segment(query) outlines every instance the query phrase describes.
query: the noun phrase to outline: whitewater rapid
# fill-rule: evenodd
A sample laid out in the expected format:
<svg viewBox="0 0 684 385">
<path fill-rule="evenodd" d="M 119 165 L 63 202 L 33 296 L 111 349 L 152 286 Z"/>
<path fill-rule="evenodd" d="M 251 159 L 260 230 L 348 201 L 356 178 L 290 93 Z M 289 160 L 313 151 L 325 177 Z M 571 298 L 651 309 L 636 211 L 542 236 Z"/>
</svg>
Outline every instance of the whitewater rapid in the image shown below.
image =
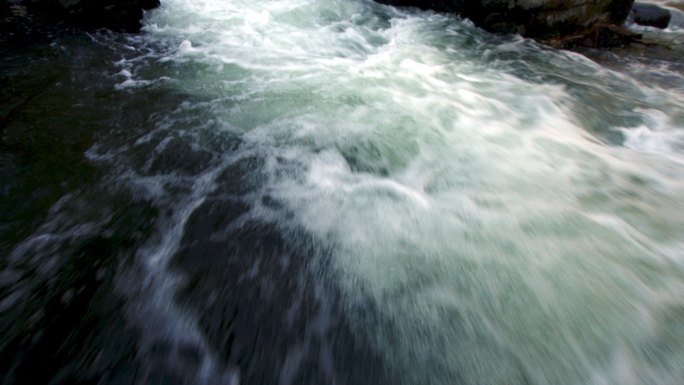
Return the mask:
<svg viewBox="0 0 684 385">
<path fill-rule="evenodd" d="M 393 383 L 418 384 L 679 385 L 684 377 L 684 75 L 677 63 L 628 62 L 609 68 L 577 53 L 554 50 L 518 36 L 494 36 L 455 16 L 385 6 L 364 0 L 164 0 L 161 7 L 146 14 L 143 33 L 122 38 L 93 34 L 96 44 L 118 47 L 108 75 L 112 93 L 141 101 L 144 118 L 99 135 L 84 156 L 103 170 L 101 190 L 118 189 L 133 202 L 148 202 L 155 209 L 154 226 L 135 247 L 133 268 L 121 268 L 115 290 L 125 299 L 125 318 L 143 332 L 136 352 L 143 361 L 155 356 L 161 340 L 178 352 L 192 345 L 200 363 L 192 367 L 180 352 L 171 355 L 165 367 L 193 373 L 185 383 L 227 384 L 248 383 Z M 96 220 L 78 228 L 70 218 L 87 199 L 77 192 L 63 198 L 34 236 L 12 252 L 14 260 L 41 254 L 59 227 L 75 234 L 102 231 Z"/>
<path fill-rule="evenodd" d="M 608 70 L 577 54 L 546 49 L 518 37 L 496 37 L 480 32 L 468 22 L 436 13 L 394 9 L 360 1 L 204 1 L 167 1 L 147 19 L 145 41 L 170 47 L 159 60 L 172 62 L 177 74 L 164 81 L 210 100 L 212 115 L 243 140 L 237 156 L 252 155 L 262 159 L 257 196 L 267 194 L 286 208 L 274 210 L 255 203 L 247 215 L 305 229 L 332 260 L 324 278 L 341 286 L 351 322 L 373 342 L 373 347 L 407 383 L 674 384 L 684 376 L 684 312 L 684 182 L 684 98 L 681 75 L 673 76 L 675 86 L 666 88 Z M 356 304 L 370 302 L 379 319 L 355 315 Z"/>
</svg>

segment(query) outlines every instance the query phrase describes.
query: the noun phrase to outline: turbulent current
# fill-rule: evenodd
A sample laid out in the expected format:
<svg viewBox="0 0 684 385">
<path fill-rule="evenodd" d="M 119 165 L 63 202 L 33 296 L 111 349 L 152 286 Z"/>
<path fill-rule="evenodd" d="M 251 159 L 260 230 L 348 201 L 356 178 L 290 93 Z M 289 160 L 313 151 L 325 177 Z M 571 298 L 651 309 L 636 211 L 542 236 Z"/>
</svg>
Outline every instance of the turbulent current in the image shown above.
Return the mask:
<svg viewBox="0 0 684 385">
<path fill-rule="evenodd" d="M 491 35 L 454 16 L 385 6 L 363 0 L 163 0 L 161 8 L 147 13 L 143 33 L 135 35 L 101 33 L 57 37 L 52 42 L 14 50 L 3 57 L 0 235 L 0 377 L 4 384 L 332 384 L 681 385 L 684 380 L 684 63 L 599 56 L 590 59 L 577 53 L 554 50 L 519 37 Z M 681 29 L 664 32 L 681 39 Z"/>
</svg>

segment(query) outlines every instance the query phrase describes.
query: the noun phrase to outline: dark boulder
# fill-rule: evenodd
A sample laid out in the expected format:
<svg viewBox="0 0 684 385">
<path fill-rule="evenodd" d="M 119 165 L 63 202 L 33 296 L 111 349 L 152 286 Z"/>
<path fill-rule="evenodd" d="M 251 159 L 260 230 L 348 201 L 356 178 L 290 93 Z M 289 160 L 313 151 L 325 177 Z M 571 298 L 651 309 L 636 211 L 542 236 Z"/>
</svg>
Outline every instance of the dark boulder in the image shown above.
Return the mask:
<svg viewBox="0 0 684 385">
<path fill-rule="evenodd" d="M 14 2 L 15 6 L 25 9 L 33 23 L 38 26 L 48 25 L 58 23 L 85 29 L 107 28 L 115 31 L 134 32 L 139 31 L 142 26 L 141 21 L 144 11 L 160 6 L 159 0 L 23 0 Z"/>
<path fill-rule="evenodd" d="M 106 28 L 114 30 L 132 32 L 139 31 L 142 26 L 141 21 L 143 17 L 143 11 L 151 9 L 160 5 L 159 0 L 107 0 L 103 1 L 83 0 L 60 0 L 60 3 L 65 4 L 76 3 L 66 7 L 67 17 L 71 23 L 87 28 Z"/>
<path fill-rule="evenodd" d="M 654 4 L 636 3 L 632 9 L 631 14 L 632 19 L 636 24 L 644 26 L 650 26 L 662 29 L 667 28 L 671 19 L 671 14 L 669 10 L 660 7 Z"/>
<path fill-rule="evenodd" d="M 377 0 L 382 3 L 400 6 L 411 6 L 439 11 L 454 12 L 472 20 L 475 24 L 485 29 L 496 32 L 512 32 L 531 37 L 543 37 L 573 34 L 589 29 L 597 23 L 610 24 L 621 24 L 628 16 L 634 0 L 480 0 L 476 1 L 458 0 Z"/>
<path fill-rule="evenodd" d="M 566 49 L 592 48 L 615 47 L 623 47 L 628 46 L 632 43 L 640 41 L 642 35 L 629 30 L 623 26 L 612 24 L 597 23 L 590 28 L 582 31 L 576 34 L 554 37 L 542 40 L 543 43 L 552 47 Z"/>
</svg>

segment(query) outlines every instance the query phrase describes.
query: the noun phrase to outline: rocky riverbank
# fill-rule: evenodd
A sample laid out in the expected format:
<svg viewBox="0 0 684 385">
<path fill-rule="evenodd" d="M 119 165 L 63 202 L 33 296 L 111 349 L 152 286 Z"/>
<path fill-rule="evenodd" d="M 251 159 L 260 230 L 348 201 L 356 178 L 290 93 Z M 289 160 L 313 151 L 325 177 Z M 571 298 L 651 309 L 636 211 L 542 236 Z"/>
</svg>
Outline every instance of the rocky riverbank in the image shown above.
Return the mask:
<svg viewBox="0 0 684 385">
<path fill-rule="evenodd" d="M 672 44 L 668 43 L 669 36 L 659 39 L 657 29 L 666 29 L 670 25 L 675 25 L 675 30 L 682 19 L 684 3 L 675 1 L 665 2 L 658 2 L 661 6 L 651 3 L 636 3 L 632 0 L 602 0 L 598 1 L 576 0 L 483 0 L 475 2 L 460 0 L 376 0 L 381 3 L 399 6 L 414 7 L 442 12 L 455 13 L 470 20 L 479 27 L 492 32 L 507 33 L 515 33 L 534 39 L 554 48 L 578 50 L 600 48 L 628 48 L 634 46 L 641 51 L 655 52 L 655 56 L 669 56 Z M 648 27 L 628 28 L 625 24 Z"/>
</svg>

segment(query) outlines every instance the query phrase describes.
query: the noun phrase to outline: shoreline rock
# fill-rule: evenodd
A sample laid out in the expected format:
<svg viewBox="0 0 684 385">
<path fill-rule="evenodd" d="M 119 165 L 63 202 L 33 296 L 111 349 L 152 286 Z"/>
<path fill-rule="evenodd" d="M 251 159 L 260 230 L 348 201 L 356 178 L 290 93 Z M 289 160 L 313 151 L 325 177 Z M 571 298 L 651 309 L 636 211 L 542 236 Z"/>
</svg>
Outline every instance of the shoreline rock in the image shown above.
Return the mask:
<svg viewBox="0 0 684 385">
<path fill-rule="evenodd" d="M 0 42 L 7 42 L 13 39 L 30 39 L 45 35 L 46 31 L 55 30 L 62 27 L 92 30 L 103 28 L 118 32 L 137 32 L 141 30 L 144 11 L 159 7 L 160 0 L 0 0 Z"/>
<path fill-rule="evenodd" d="M 633 34 L 628 33 L 619 29 L 630 13 L 635 0 L 481 0 L 477 1 L 459 0 L 376 0 L 381 3 L 399 6 L 408 6 L 458 14 L 469 19 L 478 26 L 491 32 L 515 33 L 542 41 L 557 41 L 569 39 L 575 44 L 585 41 L 602 44 L 620 44 L 634 38 Z M 591 39 L 588 38 L 597 35 L 602 35 Z"/>
<path fill-rule="evenodd" d="M 623 26 L 612 24 L 597 23 L 591 27 L 575 34 L 559 37 L 555 37 L 538 40 L 542 43 L 551 47 L 561 49 L 590 48 L 598 48 L 621 47 L 640 41 L 642 34 L 631 31 Z"/>
<path fill-rule="evenodd" d="M 630 18 L 636 24 L 644 26 L 649 26 L 661 29 L 667 28 L 671 19 L 671 15 L 670 11 L 654 4 L 644 3 L 635 3 L 630 14 Z"/>
</svg>

